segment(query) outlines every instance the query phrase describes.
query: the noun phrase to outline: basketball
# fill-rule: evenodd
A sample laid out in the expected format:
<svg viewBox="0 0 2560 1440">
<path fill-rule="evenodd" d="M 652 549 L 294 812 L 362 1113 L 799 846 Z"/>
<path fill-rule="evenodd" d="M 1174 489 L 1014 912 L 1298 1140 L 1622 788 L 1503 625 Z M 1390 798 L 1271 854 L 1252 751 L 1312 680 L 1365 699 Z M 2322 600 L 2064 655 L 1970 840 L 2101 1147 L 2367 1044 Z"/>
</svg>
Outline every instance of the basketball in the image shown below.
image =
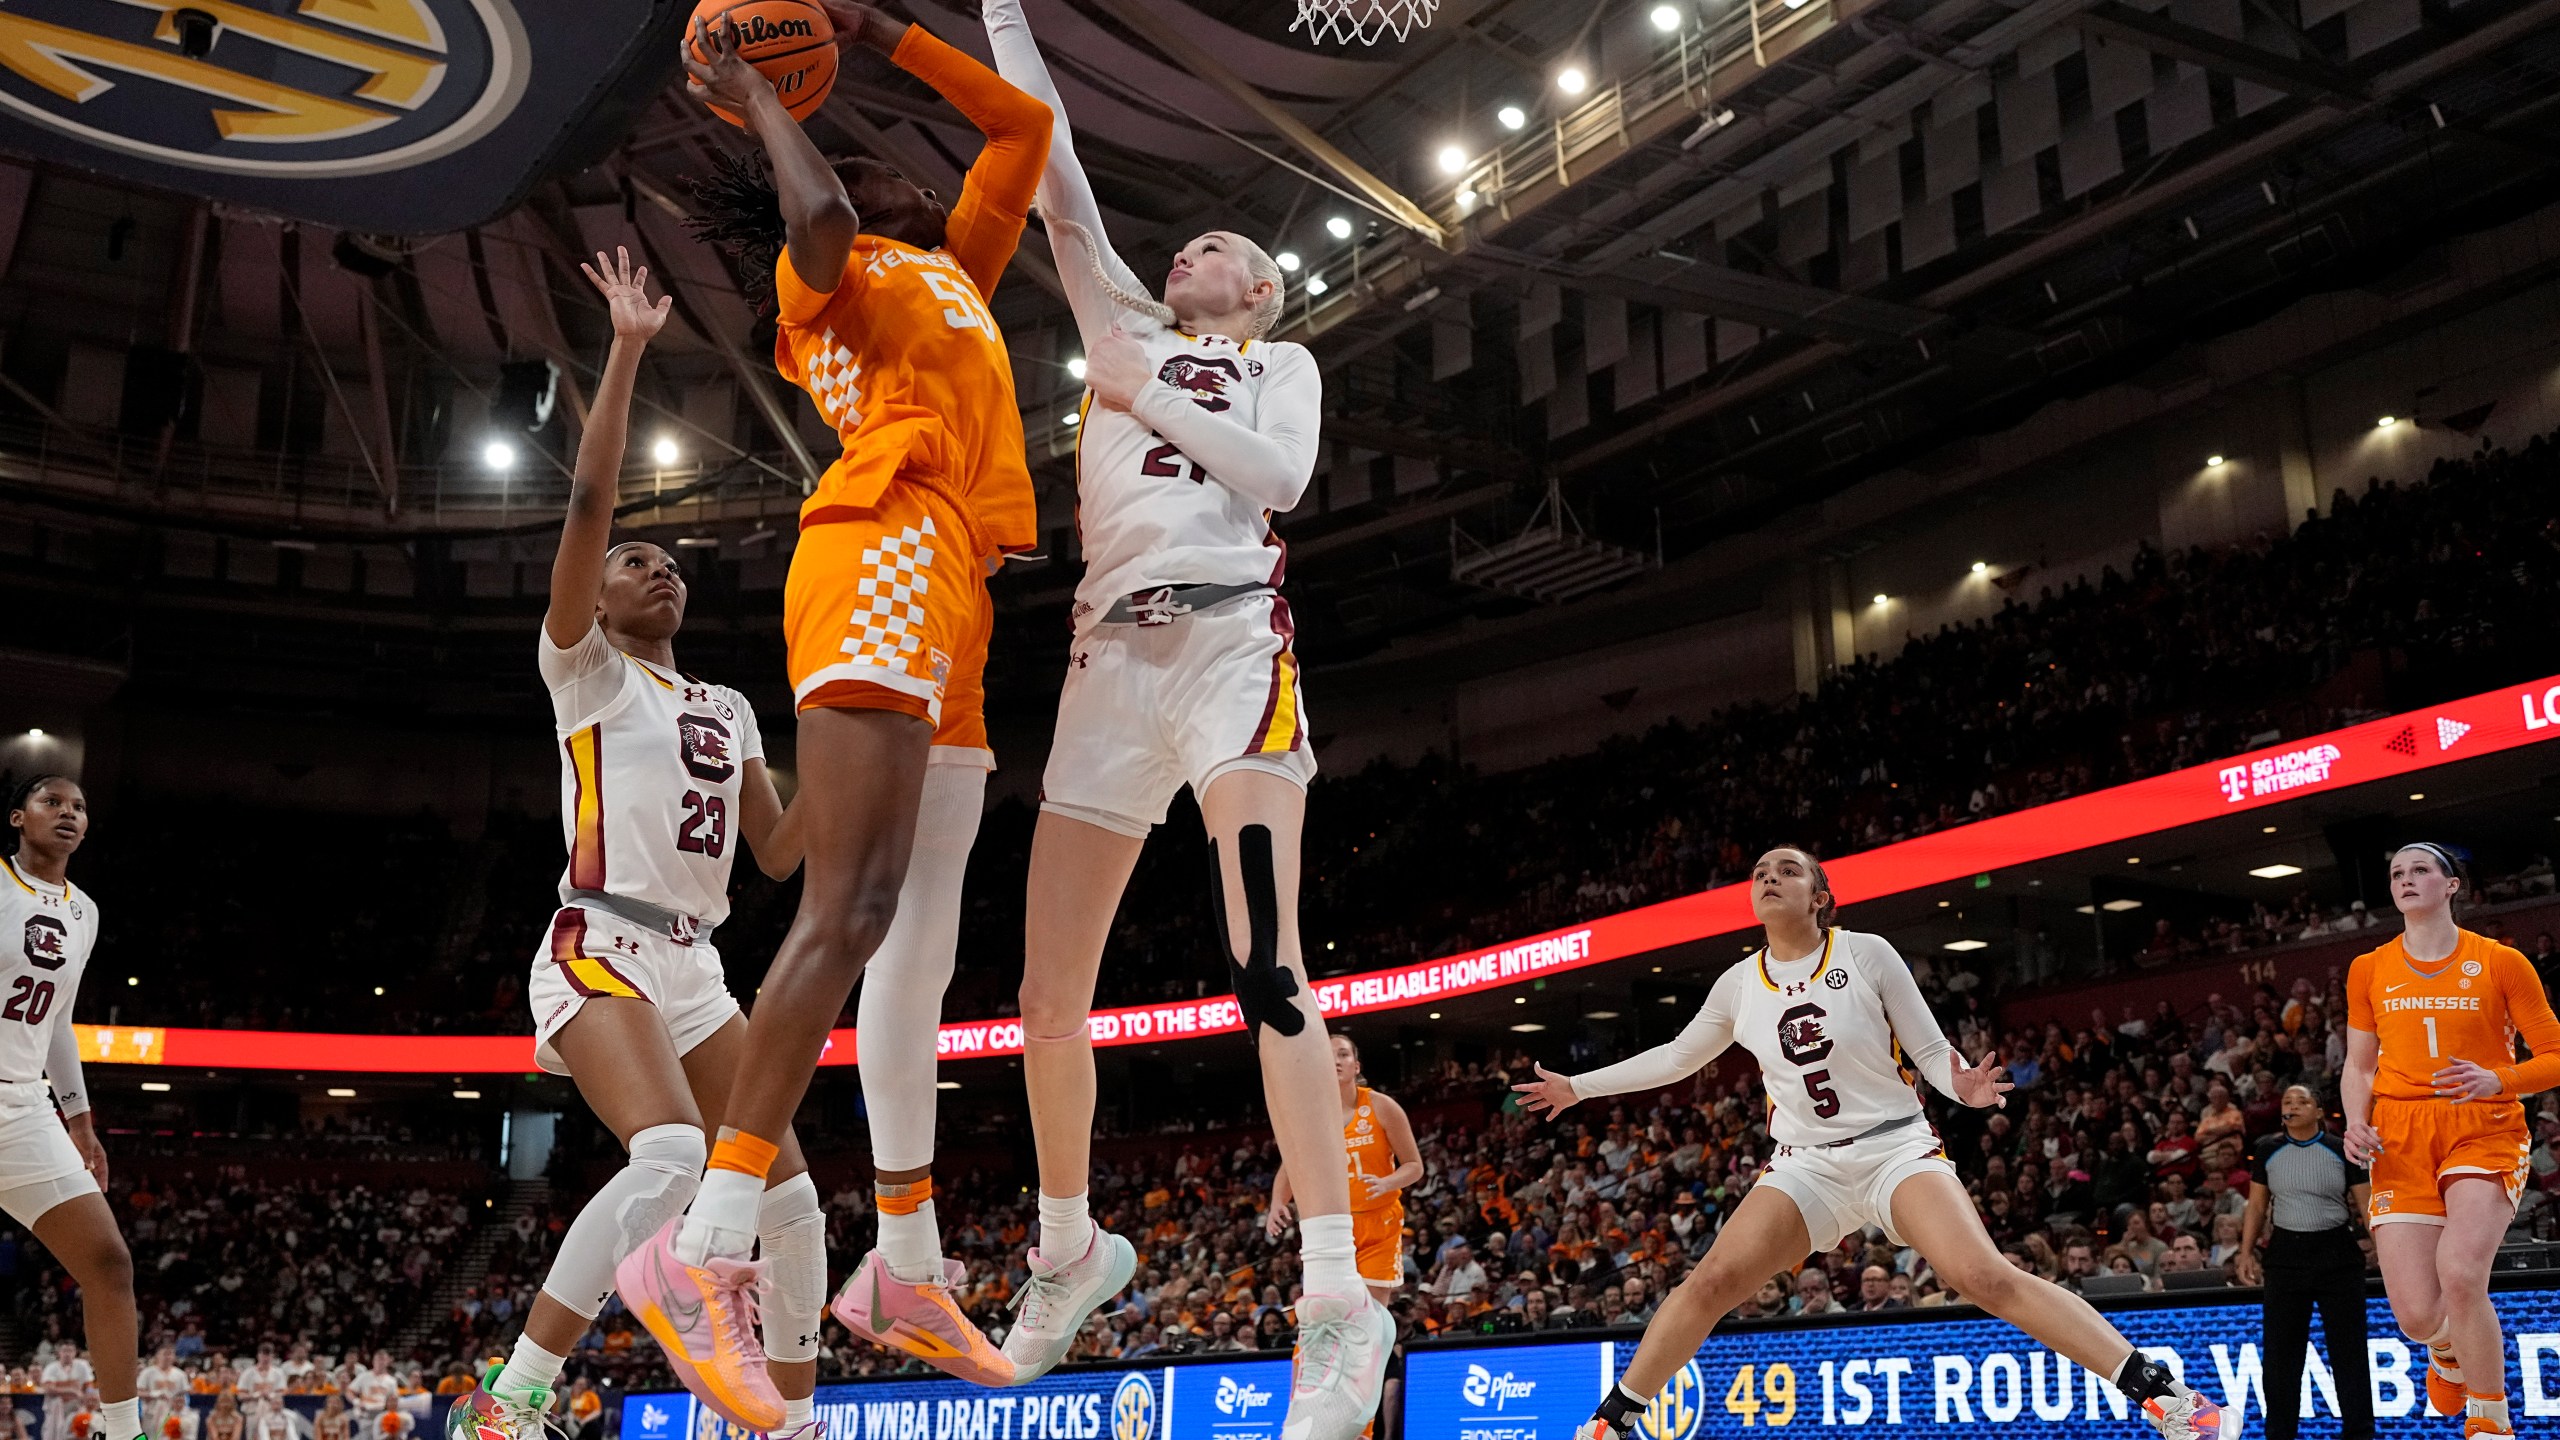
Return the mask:
<svg viewBox="0 0 2560 1440">
<path fill-rule="evenodd" d="M 789 115 L 803 121 L 826 99 L 836 74 L 837 58 L 832 24 L 827 14 L 811 0 L 700 0 L 693 17 L 710 29 L 732 20 L 741 32 L 741 55 L 773 84 Z M 743 117 L 715 104 L 711 110 L 732 125 L 744 126 Z M 695 59 L 707 59 L 699 43 L 695 43 Z"/>
</svg>

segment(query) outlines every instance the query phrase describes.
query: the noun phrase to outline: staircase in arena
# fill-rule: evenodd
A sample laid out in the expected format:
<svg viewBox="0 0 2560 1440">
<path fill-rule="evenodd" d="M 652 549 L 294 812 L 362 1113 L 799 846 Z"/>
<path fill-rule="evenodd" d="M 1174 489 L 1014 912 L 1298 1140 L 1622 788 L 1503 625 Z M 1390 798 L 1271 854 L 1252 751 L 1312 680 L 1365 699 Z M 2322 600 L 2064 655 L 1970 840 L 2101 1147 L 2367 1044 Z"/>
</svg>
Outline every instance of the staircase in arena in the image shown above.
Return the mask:
<svg viewBox="0 0 2560 1440">
<path fill-rule="evenodd" d="M 14 1366 L 26 1363 L 32 1356 L 31 1346 L 32 1340 L 8 1308 L 0 1306 L 0 1365 Z"/>
<path fill-rule="evenodd" d="M 546 1208 L 551 1186 L 547 1178 L 510 1181 L 506 1194 L 489 1213 L 489 1218 L 458 1243 L 433 1289 L 394 1336 L 390 1347 L 395 1355 L 408 1356 L 429 1342 L 468 1290 L 486 1280 L 493 1255 L 519 1217 Z"/>
</svg>

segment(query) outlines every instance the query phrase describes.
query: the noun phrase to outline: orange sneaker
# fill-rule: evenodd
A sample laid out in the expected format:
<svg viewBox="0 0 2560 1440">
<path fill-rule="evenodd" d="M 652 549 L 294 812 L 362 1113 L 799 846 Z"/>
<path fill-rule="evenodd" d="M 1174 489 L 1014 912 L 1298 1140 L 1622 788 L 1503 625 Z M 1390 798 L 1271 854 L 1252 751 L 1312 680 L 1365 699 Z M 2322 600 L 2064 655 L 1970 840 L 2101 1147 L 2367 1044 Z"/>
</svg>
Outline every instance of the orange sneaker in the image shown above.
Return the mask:
<svg viewBox="0 0 2560 1440">
<path fill-rule="evenodd" d="M 710 1409 L 743 1430 L 763 1435 L 783 1428 L 784 1402 L 770 1377 L 758 1328 L 757 1297 L 763 1285 L 764 1266 L 712 1256 L 702 1268 L 685 1263 L 676 1253 L 675 1240 L 683 1220 L 678 1215 L 616 1266 L 617 1287 L 626 1306 L 659 1344 L 677 1378 Z"/>
<path fill-rule="evenodd" d="M 2512 1440 L 2514 1432 L 2505 1396 L 2485 1397 L 2474 1394 L 2466 1396 L 2466 1418 L 2463 1432 L 2464 1440 Z"/>
<path fill-rule="evenodd" d="M 2438 1416 L 2457 1417 L 2465 1413 L 2467 1391 L 2457 1363 L 2449 1367 L 2445 1362 L 2454 1359 L 2447 1351 L 2442 1357 L 2431 1351 L 2426 1376 L 2427 1405 L 2430 1412 Z"/>
<path fill-rule="evenodd" d="M 935 1281 L 919 1284 L 897 1280 L 876 1248 L 867 1256 L 831 1303 L 831 1312 L 856 1335 L 913 1356 L 950 1375 L 985 1386 L 1007 1387 L 1016 1383 L 1016 1368 L 959 1309 L 949 1292 L 967 1273 L 961 1261 L 945 1259 L 943 1272 Z"/>
</svg>

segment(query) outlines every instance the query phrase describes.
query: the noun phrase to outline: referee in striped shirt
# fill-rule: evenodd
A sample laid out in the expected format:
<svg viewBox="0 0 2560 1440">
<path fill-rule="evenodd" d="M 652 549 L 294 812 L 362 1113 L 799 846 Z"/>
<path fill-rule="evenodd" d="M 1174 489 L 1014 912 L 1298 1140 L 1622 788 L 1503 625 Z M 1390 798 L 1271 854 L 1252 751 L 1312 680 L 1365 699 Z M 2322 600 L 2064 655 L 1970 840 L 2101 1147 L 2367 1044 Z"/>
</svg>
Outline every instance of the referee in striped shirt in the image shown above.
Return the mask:
<svg viewBox="0 0 2560 1440">
<path fill-rule="evenodd" d="M 2296 1440 L 2304 1369 L 2313 1310 L 2318 1309 L 2341 1411 L 2340 1440 L 2373 1440 L 2375 1428 L 2366 1338 L 2365 1256 L 2356 1236 L 2369 1189 L 2367 1171 L 2348 1162 L 2339 1139 L 2325 1129 L 2323 1106 L 2310 1088 L 2294 1084 L 2281 1095 L 2282 1130 L 2259 1139 L 2249 1161 L 2252 1180 L 2237 1262 L 2242 1283 L 2262 1285 L 2265 1440 Z M 2267 1242 L 2263 1262 L 2257 1252 L 2261 1237 Z"/>
</svg>

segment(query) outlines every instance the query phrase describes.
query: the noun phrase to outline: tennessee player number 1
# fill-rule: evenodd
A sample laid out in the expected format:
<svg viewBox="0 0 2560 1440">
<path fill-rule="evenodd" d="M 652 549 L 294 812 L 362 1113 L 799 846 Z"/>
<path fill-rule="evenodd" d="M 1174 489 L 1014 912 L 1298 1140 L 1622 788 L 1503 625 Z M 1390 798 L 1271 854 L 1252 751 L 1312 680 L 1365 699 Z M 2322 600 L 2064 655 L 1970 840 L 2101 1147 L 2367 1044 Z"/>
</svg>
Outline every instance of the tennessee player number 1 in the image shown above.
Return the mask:
<svg viewBox="0 0 2560 1440">
<path fill-rule="evenodd" d="M 2432 1016 L 2421 1017 L 2428 1041 L 2428 1052 L 2431 1058 L 2440 1058 L 2440 1049 L 2436 1018 Z"/>
</svg>

